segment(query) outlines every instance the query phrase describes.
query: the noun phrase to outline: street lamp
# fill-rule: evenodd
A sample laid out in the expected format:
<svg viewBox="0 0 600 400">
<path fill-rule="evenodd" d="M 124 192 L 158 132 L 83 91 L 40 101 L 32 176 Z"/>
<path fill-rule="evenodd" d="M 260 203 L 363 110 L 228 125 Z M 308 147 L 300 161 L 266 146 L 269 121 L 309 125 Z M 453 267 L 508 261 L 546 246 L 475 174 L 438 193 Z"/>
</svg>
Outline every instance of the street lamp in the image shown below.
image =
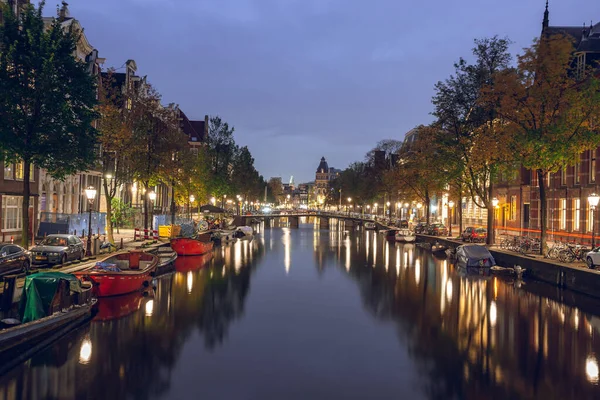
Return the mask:
<svg viewBox="0 0 600 400">
<path fill-rule="evenodd" d="M 389 208 L 391 203 L 389 202 L 391 201 L 387 201 L 386 203 L 387 207 L 387 214 L 386 213 L 384 209 L 384 214 L 386 214 L 386 215 L 383 216 L 389 216 L 390 212 Z"/>
<path fill-rule="evenodd" d="M 191 219 L 192 212 L 191 209 L 195 200 L 195 197 L 192 193 L 189 197 L 189 202 L 188 211 Z"/>
<path fill-rule="evenodd" d="M 454 202 L 455 201 L 452 200 L 448 201 L 448 209 L 449 227 L 449 236 L 452 237 L 452 216 L 454 204 Z"/>
<path fill-rule="evenodd" d="M 492 225 L 490 234 L 491 238 L 489 242 L 490 245 L 495 243 L 495 228 L 496 208 L 498 207 L 499 201 L 495 196 L 492 200 L 492 205 L 494 209 L 493 211 L 492 218 Z"/>
<path fill-rule="evenodd" d="M 157 197 L 157 195 L 154 191 L 150 191 L 148 195 L 149 199 L 150 199 L 151 205 L 150 226 L 150 230 L 153 230 L 153 219 L 154 207 L 154 203 Z"/>
<path fill-rule="evenodd" d="M 89 206 L 88 230 L 88 237 L 86 245 L 86 255 L 90 256 L 91 254 L 92 225 L 91 223 L 92 217 L 92 208 L 97 192 L 97 191 L 93 186 L 89 186 L 85 191 L 86 196 L 88 200 Z"/>
<path fill-rule="evenodd" d="M 591 246 L 593 250 L 595 246 L 595 210 L 600 200 L 600 196 L 595 193 L 593 193 L 589 196 L 588 197 L 588 201 L 590 206 L 591 212 L 591 227 L 592 233 Z"/>
</svg>

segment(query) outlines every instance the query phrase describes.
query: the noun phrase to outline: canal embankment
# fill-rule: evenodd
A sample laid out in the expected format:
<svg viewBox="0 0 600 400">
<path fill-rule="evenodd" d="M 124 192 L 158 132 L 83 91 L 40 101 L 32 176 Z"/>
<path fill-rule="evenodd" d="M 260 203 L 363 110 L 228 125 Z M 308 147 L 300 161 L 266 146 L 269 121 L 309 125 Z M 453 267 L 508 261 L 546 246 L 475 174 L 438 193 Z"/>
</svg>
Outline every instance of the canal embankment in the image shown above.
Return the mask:
<svg viewBox="0 0 600 400">
<path fill-rule="evenodd" d="M 567 289 L 593 297 L 600 298 L 600 271 L 588 269 L 583 262 L 580 264 L 567 264 L 544 258 L 538 255 L 524 255 L 499 249 L 494 246 L 487 246 L 490 252 L 499 266 L 510 268 L 518 265 L 527 270 L 526 274 L 526 278 L 551 284 L 557 287 Z M 455 248 L 465 243 L 461 241 L 452 239 L 425 235 L 417 235 L 417 242 L 433 243 L 437 242 Z"/>
</svg>

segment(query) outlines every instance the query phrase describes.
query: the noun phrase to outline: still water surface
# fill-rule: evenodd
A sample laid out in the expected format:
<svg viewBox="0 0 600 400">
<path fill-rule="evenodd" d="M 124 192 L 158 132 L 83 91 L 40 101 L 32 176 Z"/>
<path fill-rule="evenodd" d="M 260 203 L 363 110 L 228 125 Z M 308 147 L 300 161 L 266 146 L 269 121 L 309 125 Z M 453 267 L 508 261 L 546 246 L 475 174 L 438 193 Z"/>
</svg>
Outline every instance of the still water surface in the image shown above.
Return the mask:
<svg viewBox="0 0 600 400">
<path fill-rule="evenodd" d="M 600 356 L 600 302 L 542 285 L 501 279 L 458 276 L 449 261 L 435 258 L 422 248 L 386 242 L 379 233 L 338 229 L 320 230 L 309 222 L 294 230 L 280 226 L 262 228 L 259 237 L 216 249 L 213 257 L 178 258 L 176 273 L 158 279 L 154 296 L 142 297 L 135 295 L 100 300 L 100 310 L 94 321 L 0 378 L 0 399 L 264 399 L 513 399 L 526 398 L 561 399 L 600 399 L 598 360 Z"/>
</svg>

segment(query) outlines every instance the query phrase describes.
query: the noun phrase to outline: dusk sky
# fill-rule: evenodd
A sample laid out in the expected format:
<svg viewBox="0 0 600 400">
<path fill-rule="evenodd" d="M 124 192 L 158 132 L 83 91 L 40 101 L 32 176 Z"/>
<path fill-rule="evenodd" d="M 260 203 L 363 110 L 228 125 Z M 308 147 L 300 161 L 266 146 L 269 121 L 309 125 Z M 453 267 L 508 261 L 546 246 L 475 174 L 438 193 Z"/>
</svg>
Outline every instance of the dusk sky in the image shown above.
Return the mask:
<svg viewBox="0 0 600 400">
<path fill-rule="evenodd" d="M 146 75 L 163 95 L 164 103 L 175 102 L 191 119 L 202 119 L 205 114 L 219 115 L 236 128 L 235 139 L 238 144 L 250 146 L 258 170 L 266 178 L 279 175 L 287 182 L 292 174 L 296 183 L 312 180 L 321 157 L 326 156 L 330 166 L 342 168 L 363 157 L 379 140 L 388 138 L 402 140 L 406 132 L 417 125 L 431 121 L 433 85 L 451 75 L 454 63 L 460 56 L 469 57 L 473 39 L 496 35 L 514 40 L 513 55 L 540 33 L 545 0 L 456 0 L 452 1 L 338 0 L 69 0 L 71 16 L 80 20 L 90 42 L 106 60 L 105 67 L 121 67 L 127 59 L 135 59 L 140 76 Z M 600 0 L 550 0 L 550 25 L 582 25 L 600 19 Z M 55 11 L 54 2 L 47 2 L 46 16 Z"/>
</svg>

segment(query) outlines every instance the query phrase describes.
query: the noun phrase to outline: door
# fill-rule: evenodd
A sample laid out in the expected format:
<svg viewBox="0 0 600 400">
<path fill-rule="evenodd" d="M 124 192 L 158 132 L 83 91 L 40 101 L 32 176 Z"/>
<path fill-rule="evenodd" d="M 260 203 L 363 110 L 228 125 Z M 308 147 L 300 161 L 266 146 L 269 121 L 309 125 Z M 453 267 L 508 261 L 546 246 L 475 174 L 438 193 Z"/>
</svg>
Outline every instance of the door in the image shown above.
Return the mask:
<svg viewBox="0 0 600 400">
<path fill-rule="evenodd" d="M 530 204 L 528 203 L 524 203 L 523 206 L 523 228 L 525 229 L 529 229 L 530 225 Z"/>
</svg>

